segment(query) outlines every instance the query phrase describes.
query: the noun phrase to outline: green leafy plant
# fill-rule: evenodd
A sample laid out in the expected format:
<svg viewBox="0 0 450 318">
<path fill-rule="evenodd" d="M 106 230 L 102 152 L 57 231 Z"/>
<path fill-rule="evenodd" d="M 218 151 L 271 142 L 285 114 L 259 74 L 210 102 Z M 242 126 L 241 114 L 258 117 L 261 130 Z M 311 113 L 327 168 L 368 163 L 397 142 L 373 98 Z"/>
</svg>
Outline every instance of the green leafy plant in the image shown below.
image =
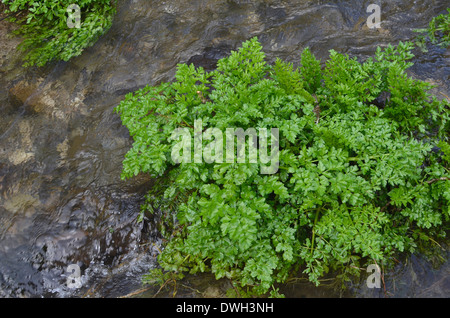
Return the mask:
<svg viewBox="0 0 450 318">
<path fill-rule="evenodd" d="M 166 245 L 158 258 L 161 268 L 166 272 L 185 273 L 212 272 L 217 279 L 226 277 L 233 282 L 237 295 L 279 295 L 275 284 L 284 282 L 299 271 L 306 273 L 312 282 L 319 284 L 321 278 L 331 270 L 347 275 L 358 274 L 361 266 L 376 262 L 387 265 L 398 252 L 413 252 L 422 241 L 443 236 L 449 219 L 450 183 L 449 162 L 442 159 L 442 153 L 432 148 L 448 139 L 448 103 L 437 99 L 428 93 L 431 85 L 411 78 L 404 72 L 410 65 L 412 43 L 405 43 L 377 50 L 374 56 L 363 63 L 332 50 L 323 68 L 308 48 L 303 51 L 299 68 L 278 59 L 273 65 L 267 64 L 259 41 L 255 38 L 243 43 L 242 47 L 219 61 L 216 70 L 208 73 L 191 65 L 179 64 L 174 82 L 146 87 L 126 96 L 116 109 L 134 141 L 123 162 L 122 179 L 146 173 L 159 180 L 143 206 L 143 213 L 161 210 L 170 221 L 165 233 Z M 187 128 L 193 141 L 195 119 L 202 119 L 205 129 L 214 127 L 224 131 L 228 128 L 279 128 L 279 171 L 274 174 L 261 175 L 258 163 L 176 163 L 170 153 L 179 141 L 170 137 L 176 128 Z M 212 141 L 203 139 L 204 148 Z"/>
<path fill-rule="evenodd" d="M 20 44 L 19 48 L 26 53 L 24 66 L 31 66 L 33 65 L 42 66 L 51 61 L 56 60 L 62 60 L 67 61 L 72 57 L 80 55 L 84 49 L 93 45 L 98 39 L 102 35 L 110 28 L 116 11 L 115 1 L 109 0 L 83 0 L 74 2 L 68 1 L 54 1 L 46 0 L 42 1 L 26 0 L 1 0 L 7 7 L 7 13 L 13 14 L 11 20 L 20 24 L 20 27 L 15 33 L 23 38 L 23 42 Z M 80 7 L 81 13 L 81 28 L 69 28 L 67 24 L 68 16 L 67 9 L 71 3 L 75 3 Z"/>
<path fill-rule="evenodd" d="M 416 41 L 417 46 L 421 48 L 423 51 L 427 51 L 426 44 L 426 40 L 428 37 L 432 44 L 437 44 L 445 48 L 450 45 L 450 8 L 447 8 L 448 14 L 441 14 L 431 20 L 427 28 L 414 30 L 417 32 L 421 34 Z"/>
</svg>

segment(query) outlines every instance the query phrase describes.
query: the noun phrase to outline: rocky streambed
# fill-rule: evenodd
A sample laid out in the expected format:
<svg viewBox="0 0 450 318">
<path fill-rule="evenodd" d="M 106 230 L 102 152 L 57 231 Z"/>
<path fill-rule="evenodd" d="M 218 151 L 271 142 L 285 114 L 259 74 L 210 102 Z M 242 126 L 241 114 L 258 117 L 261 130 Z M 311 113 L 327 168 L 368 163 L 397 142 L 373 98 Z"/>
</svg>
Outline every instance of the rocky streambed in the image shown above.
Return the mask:
<svg viewBox="0 0 450 318">
<path fill-rule="evenodd" d="M 297 65 L 303 48 L 309 46 L 314 54 L 324 62 L 330 49 L 363 59 L 372 55 L 377 47 L 410 39 L 414 36 L 413 29 L 425 27 L 431 18 L 443 12 L 448 5 L 446 0 L 424 1 L 381 1 L 381 29 L 369 29 L 366 23 L 370 1 L 169 1 L 119 0 L 118 13 L 111 29 L 92 47 L 68 62 L 56 62 L 41 68 L 24 69 L 21 65 L 21 53 L 16 50 L 21 39 L 8 36 L 15 27 L 5 20 L 0 22 L 0 208 L 0 297 L 86 297 L 153 296 L 159 288 L 141 289 L 141 276 L 156 265 L 156 257 L 161 246 L 156 217 L 141 223 L 136 222 L 140 204 L 153 181 L 144 175 L 124 182 L 120 178 L 123 158 L 131 144 L 128 133 L 113 110 L 126 94 L 146 85 L 172 80 L 178 63 L 193 63 L 211 70 L 217 61 L 251 37 L 258 36 L 270 62 L 279 57 Z M 448 250 L 443 244 L 443 263 L 436 267 L 420 255 L 400 261 L 398 267 L 386 275 L 387 290 L 369 290 L 362 285 L 355 284 L 344 292 L 324 287 L 317 288 L 301 280 L 284 287 L 287 296 L 296 297 L 360 296 L 381 297 L 386 295 L 416 297 L 447 297 L 450 293 Z M 433 48 L 427 54 L 419 52 L 410 71 L 412 75 L 439 85 L 436 94 L 440 99 L 450 95 L 450 55 L 448 50 Z M 218 281 L 208 275 L 189 277 L 177 291 L 177 297 L 223 296 L 228 282 Z M 79 288 L 69 288 L 67 267 L 72 264 L 79 266 L 81 273 Z M 157 295 L 171 296 L 171 290 Z"/>
</svg>

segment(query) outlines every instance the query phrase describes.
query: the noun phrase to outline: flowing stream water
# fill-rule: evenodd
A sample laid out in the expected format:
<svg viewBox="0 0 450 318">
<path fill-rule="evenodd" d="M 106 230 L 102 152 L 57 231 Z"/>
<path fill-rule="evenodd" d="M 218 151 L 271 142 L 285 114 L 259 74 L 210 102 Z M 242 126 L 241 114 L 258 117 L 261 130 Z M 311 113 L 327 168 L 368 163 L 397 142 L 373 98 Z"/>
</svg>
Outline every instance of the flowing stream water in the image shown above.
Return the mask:
<svg viewBox="0 0 450 318">
<path fill-rule="evenodd" d="M 303 48 L 309 46 L 316 56 L 325 62 L 330 48 L 363 60 L 374 53 L 377 46 L 385 46 L 414 38 L 413 29 L 426 27 L 431 18 L 445 11 L 450 4 L 448 0 L 341 1 L 287 1 L 273 0 L 171 1 L 121 0 L 112 28 L 92 47 L 68 62 L 57 62 L 41 68 L 21 68 L 21 53 L 15 51 L 20 39 L 7 36 L 16 27 L 5 20 L 0 22 L 0 104 L 2 115 L 0 119 L 0 297 L 113 297 L 126 296 L 151 297 L 158 291 L 157 287 L 141 290 L 141 276 L 157 265 L 156 257 L 161 246 L 156 217 L 140 224 L 136 221 L 143 198 L 153 181 L 144 175 L 125 181 L 120 180 L 123 159 L 131 144 L 127 130 L 113 110 L 126 94 L 147 85 L 172 80 L 178 63 L 193 63 L 209 70 L 214 69 L 216 61 L 240 46 L 242 42 L 254 36 L 258 36 L 270 63 L 278 57 L 297 65 Z M 438 266 L 421 255 L 414 255 L 400 261 L 396 269 L 385 273 L 386 288 L 369 289 L 362 283 L 354 283 L 345 291 L 328 288 L 326 284 L 318 288 L 303 280 L 285 285 L 282 289 L 288 297 L 385 297 L 448 297 L 450 293 L 449 248 L 442 244 L 442 261 Z M 409 74 L 437 85 L 436 96 L 440 99 L 450 95 L 450 51 L 434 47 L 427 53 L 418 52 Z M 210 274 L 187 278 L 176 290 L 179 297 L 222 296 L 229 283 L 215 280 Z M 368 29 L 366 22 L 368 15 L 367 8 L 373 2 L 381 6 L 381 29 Z M 81 270 L 81 288 L 69 288 L 67 284 L 67 266 L 77 264 Z M 173 289 L 157 294 L 162 297 L 173 296 Z"/>
</svg>

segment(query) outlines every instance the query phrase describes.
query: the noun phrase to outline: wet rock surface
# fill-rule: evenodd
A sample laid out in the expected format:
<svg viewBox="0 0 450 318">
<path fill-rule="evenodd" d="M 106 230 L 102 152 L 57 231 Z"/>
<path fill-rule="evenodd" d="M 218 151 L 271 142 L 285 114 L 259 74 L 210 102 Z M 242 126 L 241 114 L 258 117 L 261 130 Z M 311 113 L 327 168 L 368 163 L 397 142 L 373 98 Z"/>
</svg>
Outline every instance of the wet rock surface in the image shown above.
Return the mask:
<svg viewBox="0 0 450 318">
<path fill-rule="evenodd" d="M 126 94 L 146 85 L 172 80 L 178 63 L 192 63 L 212 71 L 218 59 L 226 56 L 244 41 L 258 35 L 270 62 L 279 57 L 297 65 L 303 48 L 309 46 L 314 54 L 324 62 L 330 49 L 364 59 L 373 54 L 377 46 L 410 39 L 414 28 L 424 27 L 430 19 L 445 10 L 448 1 L 390 1 L 382 4 L 382 29 L 368 29 L 366 23 L 368 1 L 201 1 L 165 1 L 121 0 L 113 27 L 92 47 L 69 62 L 56 62 L 42 68 L 23 69 L 16 49 L 20 39 L 7 37 L 14 26 L 5 21 L 0 21 L 0 106 L 3 114 L 0 126 L 0 297 L 113 297 L 127 295 L 141 287 L 141 276 L 156 265 L 156 257 L 161 241 L 153 220 L 138 224 L 136 220 L 144 195 L 153 182 L 145 175 L 125 182 L 120 179 L 123 158 L 131 144 L 128 133 L 113 110 Z M 448 51 L 433 49 L 428 54 L 419 54 L 411 71 L 414 76 L 436 82 L 441 93 L 448 95 L 450 67 Z M 447 294 L 449 281 L 441 278 L 449 268 L 445 267 L 431 281 L 421 282 L 427 289 L 408 296 L 433 296 Z M 75 263 L 82 269 L 81 289 L 67 288 L 67 267 Z M 210 297 L 223 295 L 222 285 L 211 279 L 199 283 Z M 308 297 L 337 295 L 334 291 L 311 291 L 307 294 L 290 291 L 293 296 Z M 178 295 L 193 296 L 188 288 L 184 294 L 181 289 Z M 418 275 L 419 282 L 430 277 Z M 149 290 L 147 296 L 157 291 Z"/>
</svg>

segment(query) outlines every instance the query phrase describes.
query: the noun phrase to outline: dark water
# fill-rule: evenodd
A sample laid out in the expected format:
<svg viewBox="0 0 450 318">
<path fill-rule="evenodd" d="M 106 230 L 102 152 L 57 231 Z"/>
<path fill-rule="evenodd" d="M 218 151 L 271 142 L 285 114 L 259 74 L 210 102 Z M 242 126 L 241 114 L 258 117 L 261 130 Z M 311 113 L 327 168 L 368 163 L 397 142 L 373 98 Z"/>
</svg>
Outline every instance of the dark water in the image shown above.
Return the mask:
<svg viewBox="0 0 450 318">
<path fill-rule="evenodd" d="M 0 297 L 115 297 L 129 295 L 148 297 L 155 295 L 157 288 L 141 292 L 141 275 L 156 265 L 156 256 L 161 245 L 155 220 L 137 224 L 136 219 L 143 196 L 153 183 L 144 176 L 126 181 L 120 180 L 121 162 L 131 143 L 128 133 L 113 110 L 126 94 L 146 85 L 172 80 L 177 64 L 188 62 L 213 70 L 216 62 L 249 38 L 258 36 L 270 62 L 279 57 L 297 64 L 303 48 L 309 46 L 314 54 L 324 62 L 330 49 L 364 59 L 373 54 L 376 47 L 411 39 L 415 28 L 425 27 L 431 18 L 445 11 L 450 1 L 356 1 L 172 1 L 122 0 L 112 29 L 96 45 L 70 61 L 55 63 L 42 68 L 26 70 L 20 67 L 20 55 L 15 50 L 18 40 L 5 37 L 13 27 L 5 21 L 0 22 L 0 105 L 2 112 L 0 120 Z M 401 261 L 395 270 L 385 273 L 387 290 L 370 290 L 359 284 L 344 292 L 328 288 L 326 283 L 319 289 L 302 280 L 282 287 L 289 297 L 328 297 L 333 296 L 366 297 L 446 297 L 450 295 L 448 248 L 443 246 L 443 264 L 436 266 L 419 255 Z M 450 55 L 448 50 L 434 48 L 425 54 L 419 52 L 410 71 L 412 75 L 439 85 L 436 93 L 439 98 L 449 96 L 450 72 Z M 221 296 L 228 286 L 226 281 L 217 281 L 209 275 L 190 278 L 176 288 L 179 297 Z M 367 29 L 367 8 L 371 2 L 381 4 L 381 29 Z M 71 289 L 67 287 L 66 269 L 71 263 L 81 267 L 81 288 Z M 157 296 L 171 296 L 173 291 L 167 290 Z"/>
</svg>

